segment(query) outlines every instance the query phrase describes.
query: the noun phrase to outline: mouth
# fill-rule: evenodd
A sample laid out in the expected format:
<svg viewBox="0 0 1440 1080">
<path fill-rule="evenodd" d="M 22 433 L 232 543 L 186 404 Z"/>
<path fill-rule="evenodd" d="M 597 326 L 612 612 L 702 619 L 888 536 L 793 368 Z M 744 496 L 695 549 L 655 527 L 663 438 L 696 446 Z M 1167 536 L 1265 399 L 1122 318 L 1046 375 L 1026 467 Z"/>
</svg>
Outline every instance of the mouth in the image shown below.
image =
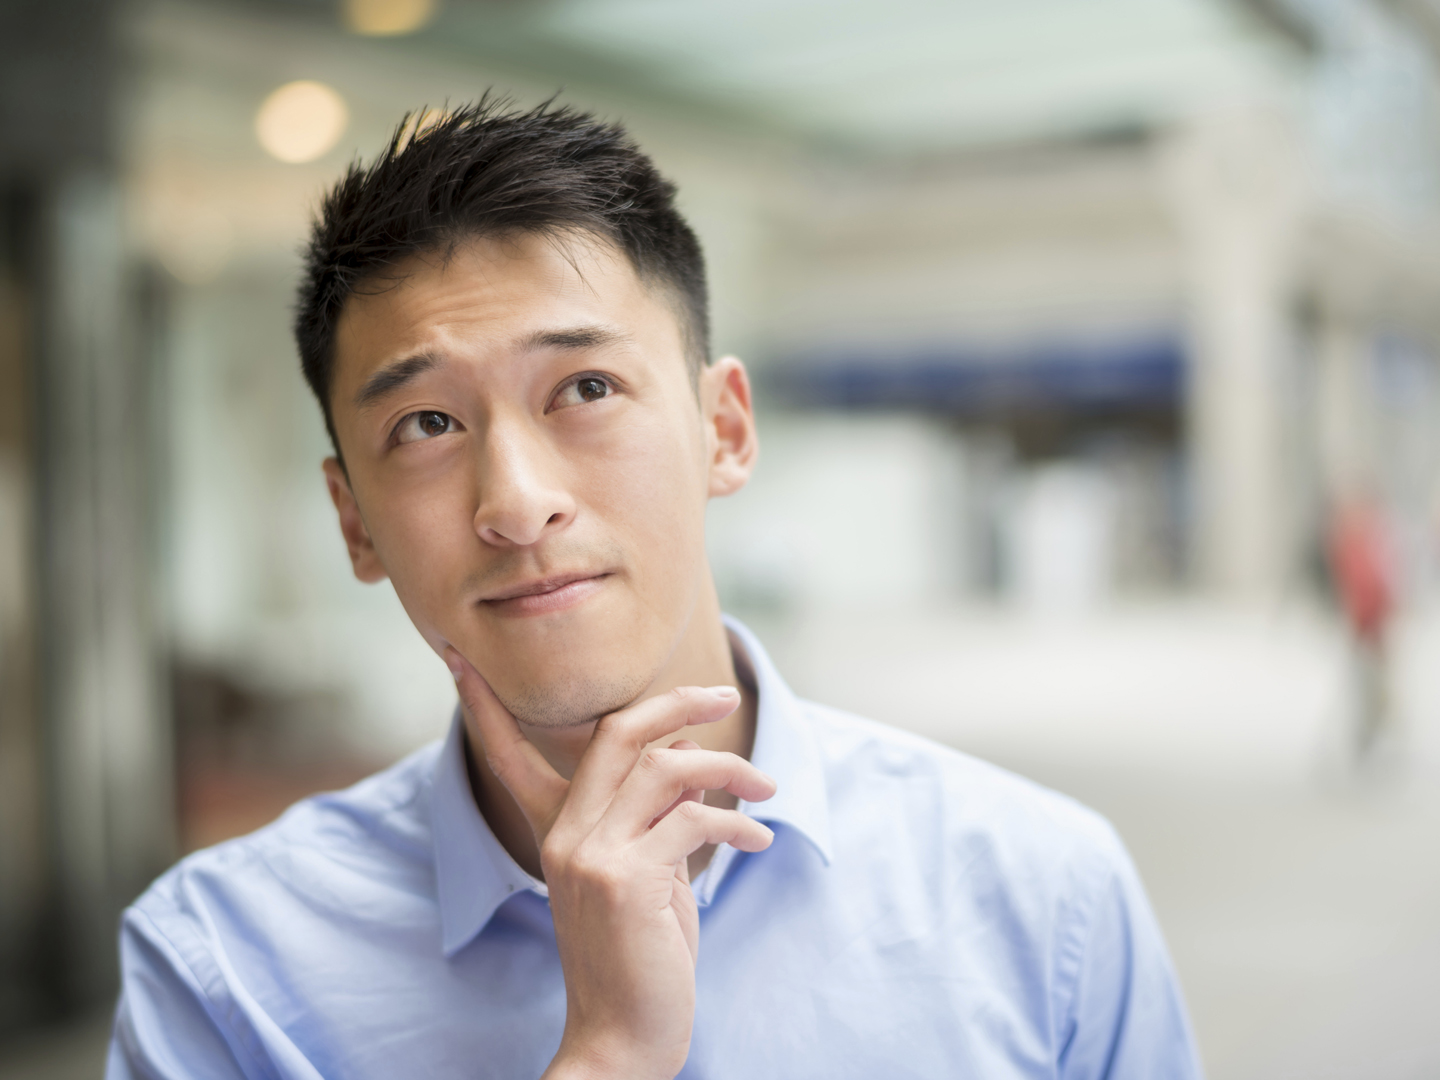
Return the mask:
<svg viewBox="0 0 1440 1080">
<path fill-rule="evenodd" d="M 498 613 L 510 615 L 523 615 L 549 613 L 574 606 L 598 592 L 612 573 L 606 571 L 598 574 L 581 572 L 554 576 L 509 586 L 481 599 L 480 604 Z"/>
</svg>

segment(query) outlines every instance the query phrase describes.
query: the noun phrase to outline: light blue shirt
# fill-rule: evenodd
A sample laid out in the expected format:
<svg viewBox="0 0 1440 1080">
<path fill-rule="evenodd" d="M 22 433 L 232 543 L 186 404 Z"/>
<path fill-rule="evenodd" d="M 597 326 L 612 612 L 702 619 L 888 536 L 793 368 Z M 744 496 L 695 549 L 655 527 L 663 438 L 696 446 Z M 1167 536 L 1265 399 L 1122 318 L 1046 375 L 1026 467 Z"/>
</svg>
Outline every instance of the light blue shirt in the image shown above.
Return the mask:
<svg viewBox="0 0 1440 1080">
<path fill-rule="evenodd" d="M 795 698 L 750 632 L 731 621 L 738 660 L 752 665 L 760 702 L 752 760 L 779 783 L 772 801 L 740 807 L 777 833 L 769 850 L 747 855 L 723 846 L 695 883 L 701 930 L 694 1036 L 683 1077 L 734 1080 L 815 1077 L 1117 1078 L 1166 1080 L 1201 1076 L 1181 997 L 1156 921 L 1122 844 L 1105 820 L 1070 800 L 987 764 L 900 731 Z M 354 1080 L 539 1077 L 559 1045 L 566 996 L 545 887 L 520 868 L 497 841 L 471 799 L 458 721 L 443 744 L 434 744 L 348 790 L 306 799 L 265 829 L 187 857 L 128 909 L 121 932 L 122 985 L 107 1078 Z"/>
</svg>

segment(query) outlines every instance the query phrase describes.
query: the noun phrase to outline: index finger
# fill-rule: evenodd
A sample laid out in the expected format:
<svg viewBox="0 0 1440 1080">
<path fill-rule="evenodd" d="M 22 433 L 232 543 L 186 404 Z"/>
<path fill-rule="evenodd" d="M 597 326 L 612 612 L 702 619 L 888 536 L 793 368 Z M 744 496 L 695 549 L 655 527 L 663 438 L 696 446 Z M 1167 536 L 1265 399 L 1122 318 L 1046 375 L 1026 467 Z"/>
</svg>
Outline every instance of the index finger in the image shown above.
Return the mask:
<svg viewBox="0 0 1440 1080">
<path fill-rule="evenodd" d="M 442 656 L 455 679 L 463 708 L 475 720 L 487 766 L 511 794 L 541 840 L 553 821 L 569 786 L 523 733 L 515 719 L 500 701 L 484 678 L 453 646 L 447 646 Z"/>
<path fill-rule="evenodd" d="M 741 698 L 738 690 L 731 686 L 691 687 L 677 688 L 601 718 L 572 778 L 566 813 L 575 813 L 581 821 L 594 822 L 603 813 L 650 743 L 678 731 L 686 725 L 713 722 L 729 715 L 739 706 Z"/>
</svg>

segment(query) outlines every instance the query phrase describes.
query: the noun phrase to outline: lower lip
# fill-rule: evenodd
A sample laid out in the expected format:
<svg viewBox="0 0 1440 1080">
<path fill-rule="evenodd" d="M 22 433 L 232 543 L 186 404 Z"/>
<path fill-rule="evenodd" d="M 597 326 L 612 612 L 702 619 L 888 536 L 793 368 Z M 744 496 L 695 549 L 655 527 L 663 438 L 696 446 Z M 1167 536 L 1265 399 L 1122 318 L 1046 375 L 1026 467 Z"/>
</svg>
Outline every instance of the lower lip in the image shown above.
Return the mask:
<svg viewBox="0 0 1440 1080">
<path fill-rule="evenodd" d="M 553 613 L 576 606 L 599 591 L 608 575 L 576 580 L 546 592 L 505 599 L 482 601 L 485 606 L 500 614 L 512 616 L 526 616 Z"/>
</svg>

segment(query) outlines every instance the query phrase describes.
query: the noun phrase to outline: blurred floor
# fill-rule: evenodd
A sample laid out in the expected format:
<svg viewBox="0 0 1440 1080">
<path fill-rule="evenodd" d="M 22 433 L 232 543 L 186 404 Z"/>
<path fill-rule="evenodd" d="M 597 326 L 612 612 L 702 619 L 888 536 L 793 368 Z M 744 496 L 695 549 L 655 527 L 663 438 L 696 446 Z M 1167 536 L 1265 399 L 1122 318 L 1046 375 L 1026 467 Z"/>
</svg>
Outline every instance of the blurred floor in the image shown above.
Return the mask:
<svg viewBox="0 0 1440 1080">
<path fill-rule="evenodd" d="M 1124 836 L 1146 881 L 1182 977 L 1210 1080 L 1419 1080 L 1440 1076 L 1440 1045 L 1433 974 L 1440 961 L 1440 782 L 1431 751 L 1440 722 L 1440 671 L 1435 620 L 1412 620 L 1397 642 L 1395 679 L 1404 729 L 1383 758 L 1360 772 L 1343 765 L 1343 724 L 1347 695 L 1343 645 L 1321 612 L 1261 613 L 1162 605 L 1056 622 L 994 610 L 896 618 L 845 616 L 754 623 L 800 692 L 926 732 L 1073 795 L 1107 815 Z M 69 1030 L 38 1038 L 0 1058 L 0 1080 L 99 1076 L 108 1016 L 98 1016 Z"/>
<path fill-rule="evenodd" d="M 1227 785 L 1306 786 L 1345 777 L 1356 701 L 1351 657 L 1339 624 L 1324 611 L 1303 606 L 1277 609 L 1240 608 L 1196 601 L 1156 601 L 1084 613 L 1027 613 L 1012 607 L 898 614 L 829 612 L 806 618 L 750 620 L 798 693 L 935 738 L 986 758 L 1055 764 Z M 1391 651 L 1397 731 L 1387 753 L 1435 771 L 1440 763 L 1440 620 L 1429 616 L 1400 624 Z"/>
</svg>

